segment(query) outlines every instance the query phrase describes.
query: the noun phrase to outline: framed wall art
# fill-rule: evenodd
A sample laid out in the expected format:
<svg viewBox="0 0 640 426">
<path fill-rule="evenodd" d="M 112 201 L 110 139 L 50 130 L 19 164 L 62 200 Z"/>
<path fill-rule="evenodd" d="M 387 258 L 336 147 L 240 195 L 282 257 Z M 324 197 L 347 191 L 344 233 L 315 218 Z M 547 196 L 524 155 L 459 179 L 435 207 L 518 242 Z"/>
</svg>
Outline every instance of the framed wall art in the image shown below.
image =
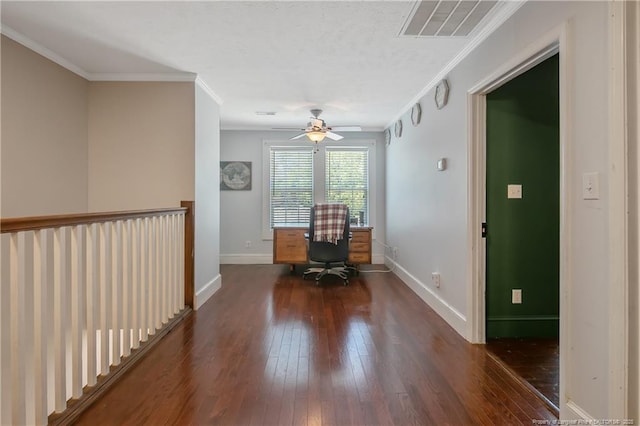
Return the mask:
<svg viewBox="0 0 640 426">
<path fill-rule="evenodd" d="M 252 163 L 243 161 L 220 161 L 220 190 L 251 190 L 252 172 Z"/>
</svg>

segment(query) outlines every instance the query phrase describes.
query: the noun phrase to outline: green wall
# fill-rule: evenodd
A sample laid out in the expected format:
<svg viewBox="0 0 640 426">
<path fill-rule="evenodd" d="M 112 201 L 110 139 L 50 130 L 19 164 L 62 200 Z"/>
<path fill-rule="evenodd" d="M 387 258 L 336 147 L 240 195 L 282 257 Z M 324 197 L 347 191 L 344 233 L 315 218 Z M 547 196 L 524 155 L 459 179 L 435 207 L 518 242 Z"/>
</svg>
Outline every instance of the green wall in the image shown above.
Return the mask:
<svg viewBox="0 0 640 426">
<path fill-rule="evenodd" d="M 549 337 L 558 335 L 559 299 L 559 104 L 558 55 L 557 54 L 487 95 L 487 262 L 487 337 Z M 522 184 L 523 199 L 507 199 L 507 184 Z M 511 304 L 512 289 L 522 289 L 522 304 Z"/>
</svg>

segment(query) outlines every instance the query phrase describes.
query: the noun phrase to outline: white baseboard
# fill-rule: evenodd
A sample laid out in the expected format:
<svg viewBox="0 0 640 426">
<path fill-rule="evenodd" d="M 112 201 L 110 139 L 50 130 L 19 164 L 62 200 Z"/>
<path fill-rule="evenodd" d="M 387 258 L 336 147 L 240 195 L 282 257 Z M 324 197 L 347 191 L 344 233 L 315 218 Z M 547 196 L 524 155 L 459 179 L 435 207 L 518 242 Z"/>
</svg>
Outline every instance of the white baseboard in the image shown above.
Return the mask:
<svg viewBox="0 0 640 426">
<path fill-rule="evenodd" d="M 269 253 L 267 254 L 220 254 L 220 264 L 273 264 L 273 255 Z M 385 256 L 382 254 L 373 254 L 372 257 L 373 264 L 385 264 Z"/>
<path fill-rule="evenodd" d="M 408 272 L 408 271 L 388 257 L 386 257 L 386 265 L 391 268 L 395 267 L 394 271 L 397 276 L 429 306 L 449 324 L 456 331 L 467 340 L 466 331 L 467 326 L 466 321 L 466 317 L 454 308 L 433 291 L 426 285 Z"/>
<path fill-rule="evenodd" d="M 560 408 L 560 418 L 565 419 L 581 419 L 593 422 L 589 423 L 585 424 L 597 424 L 594 422 L 595 418 L 589 414 L 577 404 L 572 400 L 568 400 L 564 406 Z M 563 408 L 567 408 L 568 413 L 563 413 Z"/>
<path fill-rule="evenodd" d="M 220 264 L 269 264 L 273 263 L 273 255 L 269 253 L 267 254 L 220 254 Z"/>
<path fill-rule="evenodd" d="M 204 286 L 200 290 L 196 291 L 194 302 L 194 309 L 197 310 L 198 309 L 221 288 L 221 282 L 222 278 L 219 273 L 214 279 L 210 281 Z"/>
</svg>

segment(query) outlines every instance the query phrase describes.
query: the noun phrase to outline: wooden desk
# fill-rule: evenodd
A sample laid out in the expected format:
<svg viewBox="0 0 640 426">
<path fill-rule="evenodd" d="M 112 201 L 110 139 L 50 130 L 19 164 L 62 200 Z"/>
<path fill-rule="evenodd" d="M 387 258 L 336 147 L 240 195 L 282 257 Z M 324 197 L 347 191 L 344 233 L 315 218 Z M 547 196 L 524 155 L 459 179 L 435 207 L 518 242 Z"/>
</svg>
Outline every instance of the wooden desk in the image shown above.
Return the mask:
<svg viewBox="0 0 640 426">
<path fill-rule="evenodd" d="M 289 264 L 291 270 L 294 270 L 296 264 L 308 264 L 307 249 L 307 243 L 305 239 L 304 234 L 308 232 L 308 227 L 291 226 L 293 227 L 275 227 L 273 231 L 273 264 Z M 352 237 L 350 242 L 348 263 L 353 265 L 368 264 L 372 262 L 372 227 L 350 227 Z"/>
</svg>

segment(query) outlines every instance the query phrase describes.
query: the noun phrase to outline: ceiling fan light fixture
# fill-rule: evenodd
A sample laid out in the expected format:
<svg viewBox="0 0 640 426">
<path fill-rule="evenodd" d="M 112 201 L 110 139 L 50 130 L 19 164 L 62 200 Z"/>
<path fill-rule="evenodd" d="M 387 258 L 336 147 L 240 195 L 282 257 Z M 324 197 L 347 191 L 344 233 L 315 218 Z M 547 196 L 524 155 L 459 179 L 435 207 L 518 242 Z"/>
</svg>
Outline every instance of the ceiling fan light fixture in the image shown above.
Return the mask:
<svg viewBox="0 0 640 426">
<path fill-rule="evenodd" d="M 311 131 L 306 133 L 306 135 L 308 139 L 315 143 L 321 142 L 325 137 L 326 136 L 325 132 L 319 131 Z"/>
</svg>

